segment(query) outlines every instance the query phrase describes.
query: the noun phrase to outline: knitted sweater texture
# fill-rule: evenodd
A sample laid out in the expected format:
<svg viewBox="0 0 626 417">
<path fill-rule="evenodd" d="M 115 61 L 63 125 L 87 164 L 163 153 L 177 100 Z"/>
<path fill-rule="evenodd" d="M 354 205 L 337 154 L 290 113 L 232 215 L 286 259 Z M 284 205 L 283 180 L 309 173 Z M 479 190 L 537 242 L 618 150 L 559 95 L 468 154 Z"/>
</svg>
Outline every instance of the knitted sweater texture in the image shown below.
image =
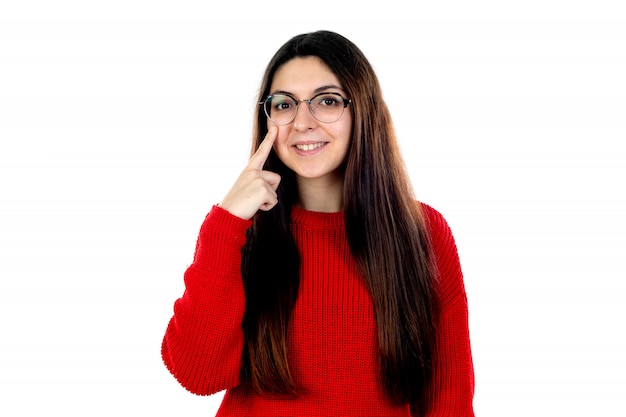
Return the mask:
<svg viewBox="0 0 626 417">
<path fill-rule="evenodd" d="M 372 299 L 350 253 L 342 213 L 316 213 L 293 207 L 292 230 L 301 255 L 301 283 L 289 330 L 289 365 L 302 395 L 294 397 L 257 394 L 239 380 L 244 339 L 241 324 L 245 307 L 245 298 L 240 269 L 242 248 L 245 243 L 245 232 L 252 222 L 238 218 L 215 205 L 202 224 L 193 262 L 185 272 L 185 292 L 175 303 L 173 316 L 167 328 L 162 346 L 162 358 L 167 368 L 186 389 L 196 394 L 208 395 L 227 389 L 217 416 L 411 416 L 409 405 L 399 406 L 392 403 L 384 392 L 379 361 L 376 324 Z M 450 228 L 441 214 L 427 205 L 423 205 L 432 239 L 439 275 L 439 288 L 441 307 L 436 364 L 428 417 L 473 417 L 474 376 L 469 337 L 467 300 L 457 250 Z"/>
</svg>

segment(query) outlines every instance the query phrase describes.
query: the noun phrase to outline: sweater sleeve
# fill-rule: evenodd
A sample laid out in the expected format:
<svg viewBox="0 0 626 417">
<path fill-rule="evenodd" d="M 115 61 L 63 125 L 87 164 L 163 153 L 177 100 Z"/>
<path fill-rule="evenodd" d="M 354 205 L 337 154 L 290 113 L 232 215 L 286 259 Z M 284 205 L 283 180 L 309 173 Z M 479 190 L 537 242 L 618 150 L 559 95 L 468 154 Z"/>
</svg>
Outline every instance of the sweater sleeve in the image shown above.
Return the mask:
<svg viewBox="0 0 626 417">
<path fill-rule="evenodd" d="M 242 248 L 246 241 L 245 232 L 253 223 L 232 215 L 215 205 L 202 223 L 197 243 L 193 262 L 184 273 L 185 292 L 174 304 L 174 313 L 168 325 L 162 344 L 161 353 L 164 364 L 181 385 L 194 394 L 209 395 L 238 385 L 244 339 L 241 324 L 245 307 L 245 298 L 240 269 Z"/>
<path fill-rule="evenodd" d="M 434 374 L 429 397 L 430 401 L 428 417 L 473 417 L 474 373 L 468 325 L 468 305 L 457 248 L 451 230 L 443 216 L 431 207 L 424 205 L 424 212 L 428 221 L 438 273 L 438 284 L 441 310 L 438 324 L 437 347 Z"/>
</svg>

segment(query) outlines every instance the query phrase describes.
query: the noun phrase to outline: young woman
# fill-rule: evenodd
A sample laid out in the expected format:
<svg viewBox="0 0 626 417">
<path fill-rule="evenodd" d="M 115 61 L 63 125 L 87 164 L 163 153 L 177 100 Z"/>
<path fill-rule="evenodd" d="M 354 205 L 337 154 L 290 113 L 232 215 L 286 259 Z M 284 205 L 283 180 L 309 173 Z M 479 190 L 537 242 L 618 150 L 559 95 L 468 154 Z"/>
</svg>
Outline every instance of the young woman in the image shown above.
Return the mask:
<svg viewBox="0 0 626 417">
<path fill-rule="evenodd" d="M 399 151 L 390 118 L 376 75 L 362 52 L 351 41 L 333 32 L 321 31 L 296 36 L 280 48 L 270 62 L 261 84 L 251 159 L 222 202 L 211 209 L 200 229 L 194 260 L 185 273 L 185 292 L 177 302 L 162 345 L 162 357 L 167 368 L 186 389 L 201 396 L 227 390 L 217 416 L 473 416 L 473 369 L 468 328 L 467 300 L 456 246 L 447 223 L 438 211 L 415 200 Z"/>
</svg>

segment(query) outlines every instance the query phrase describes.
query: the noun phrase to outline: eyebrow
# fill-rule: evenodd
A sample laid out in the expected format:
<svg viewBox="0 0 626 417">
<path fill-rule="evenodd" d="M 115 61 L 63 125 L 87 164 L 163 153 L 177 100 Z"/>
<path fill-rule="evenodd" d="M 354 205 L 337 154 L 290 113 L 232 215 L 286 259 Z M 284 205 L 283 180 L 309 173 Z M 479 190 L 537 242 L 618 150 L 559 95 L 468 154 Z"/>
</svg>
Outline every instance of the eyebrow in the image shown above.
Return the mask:
<svg viewBox="0 0 626 417">
<path fill-rule="evenodd" d="M 340 90 L 345 93 L 345 90 L 339 86 L 332 84 L 328 84 L 330 85 L 325 85 L 317 88 L 314 90 L 313 95 L 316 95 L 327 90 L 331 89 L 335 89 Z M 288 91 L 284 90 L 278 90 L 271 92 L 272 95 L 277 94 L 283 94 L 291 96 L 294 96 L 294 94 Z"/>
</svg>

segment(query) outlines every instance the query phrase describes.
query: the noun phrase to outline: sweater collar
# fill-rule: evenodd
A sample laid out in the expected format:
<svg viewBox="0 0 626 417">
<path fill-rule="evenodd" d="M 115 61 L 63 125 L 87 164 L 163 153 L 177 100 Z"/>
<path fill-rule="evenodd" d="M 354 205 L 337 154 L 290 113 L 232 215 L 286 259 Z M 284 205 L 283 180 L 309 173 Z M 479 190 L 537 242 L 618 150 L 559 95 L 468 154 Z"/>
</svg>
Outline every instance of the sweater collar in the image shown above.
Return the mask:
<svg viewBox="0 0 626 417">
<path fill-rule="evenodd" d="M 332 228 L 344 227 L 344 211 L 336 212 L 318 212 L 305 210 L 296 206 L 292 206 L 292 223 L 300 225 L 304 225 L 317 227 Z"/>
</svg>

